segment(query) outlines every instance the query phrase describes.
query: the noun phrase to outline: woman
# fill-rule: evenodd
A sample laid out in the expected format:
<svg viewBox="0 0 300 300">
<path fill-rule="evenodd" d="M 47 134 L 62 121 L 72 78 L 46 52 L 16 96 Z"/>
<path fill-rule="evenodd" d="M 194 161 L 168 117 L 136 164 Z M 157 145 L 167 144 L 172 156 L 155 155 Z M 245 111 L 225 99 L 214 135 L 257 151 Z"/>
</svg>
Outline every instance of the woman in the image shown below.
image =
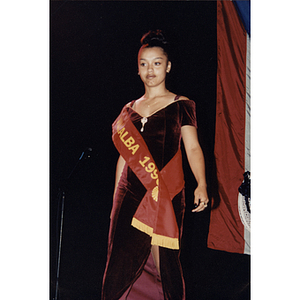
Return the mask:
<svg viewBox="0 0 300 300">
<path fill-rule="evenodd" d="M 206 188 L 205 165 L 203 153 L 198 141 L 195 108 L 195 103 L 184 96 L 178 96 L 168 90 L 165 84 L 166 76 L 171 70 L 171 63 L 168 56 L 168 45 L 160 31 L 151 31 L 141 38 L 142 45 L 138 54 L 138 65 L 139 75 L 144 84 L 145 93 L 141 98 L 126 105 L 113 125 L 113 141 L 120 154 L 116 169 L 115 188 L 109 236 L 107 264 L 103 281 L 102 300 L 125 299 L 159 299 L 180 300 L 185 299 L 185 289 L 179 257 L 180 242 L 185 205 L 184 188 L 180 142 L 182 138 L 191 169 L 198 183 L 194 196 L 195 212 L 203 211 L 207 207 L 208 199 Z"/>
</svg>

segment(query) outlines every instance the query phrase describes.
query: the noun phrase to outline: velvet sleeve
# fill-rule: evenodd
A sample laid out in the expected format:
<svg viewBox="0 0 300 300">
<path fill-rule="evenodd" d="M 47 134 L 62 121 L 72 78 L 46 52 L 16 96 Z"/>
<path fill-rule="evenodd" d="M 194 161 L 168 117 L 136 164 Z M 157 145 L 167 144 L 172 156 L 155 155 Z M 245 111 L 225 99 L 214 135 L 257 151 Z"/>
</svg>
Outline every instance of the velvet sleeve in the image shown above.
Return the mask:
<svg viewBox="0 0 300 300">
<path fill-rule="evenodd" d="M 189 125 L 197 128 L 196 108 L 196 105 L 194 101 L 190 100 L 182 100 L 178 102 L 180 102 L 181 118 L 181 126 Z"/>
</svg>

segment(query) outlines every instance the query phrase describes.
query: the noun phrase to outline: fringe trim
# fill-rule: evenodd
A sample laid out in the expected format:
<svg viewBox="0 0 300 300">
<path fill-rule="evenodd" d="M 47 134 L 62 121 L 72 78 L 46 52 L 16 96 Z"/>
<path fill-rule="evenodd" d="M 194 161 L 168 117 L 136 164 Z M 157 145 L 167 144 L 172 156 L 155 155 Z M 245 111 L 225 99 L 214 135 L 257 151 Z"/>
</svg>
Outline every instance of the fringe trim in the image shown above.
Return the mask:
<svg viewBox="0 0 300 300">
<path fill-rule="evenodd" d="M 152 237 L 151 244 L 171 249 L 179 250 L 179 242 L 178 238 L 173 238 L 153 233 L 153 228 L 143 223 L 137 219 L 133 217 L 131 225 L 137 229 L 147 234 Z"/>
<path fill-rule="evenodd" d="M 152 245 L 156 245 L 167 248 L 171 249 L 175 249 L 178 250 L 179 248 L 179 242 L 177 238 L 171 238 L 169 237 L 156 234 L 153 234 L 151 243 Z"/>
<path fill-rule="evenodd" d="M 133 217 L 131 225 L 137 229 L 149 235 L 150 236 L 154 235 L 153 234 L 153 228 L 143 223 L 137 219 Z"/>
</svg>

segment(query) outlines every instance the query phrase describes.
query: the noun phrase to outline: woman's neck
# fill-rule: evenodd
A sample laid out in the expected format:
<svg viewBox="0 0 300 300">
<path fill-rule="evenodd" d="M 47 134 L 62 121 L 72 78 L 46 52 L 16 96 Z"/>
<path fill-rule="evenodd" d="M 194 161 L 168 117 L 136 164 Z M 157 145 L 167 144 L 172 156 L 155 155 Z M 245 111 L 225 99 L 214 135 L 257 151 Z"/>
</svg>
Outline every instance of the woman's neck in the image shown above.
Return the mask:
<svg viewBox="0 0 300 300">
<path fill-rule="evenodd" d="M 146 101 L 147 98 L 149 100 L 161 97 L 163 97 L 169 94 L 170 92 L 165 88 L 167 87 L 163 86 L 161 87 L 149 88 L 145 88 L 145 93 L 143 97 Z"/>
</svg>

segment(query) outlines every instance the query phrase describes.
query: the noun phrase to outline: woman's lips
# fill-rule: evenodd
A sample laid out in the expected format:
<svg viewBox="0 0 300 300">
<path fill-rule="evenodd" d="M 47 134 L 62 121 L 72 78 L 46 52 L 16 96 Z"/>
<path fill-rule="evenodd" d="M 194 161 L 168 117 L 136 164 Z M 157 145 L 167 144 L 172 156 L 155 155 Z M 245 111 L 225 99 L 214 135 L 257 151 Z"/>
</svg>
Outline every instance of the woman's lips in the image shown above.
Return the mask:
<svg viewBox="0 0 300 300">
<path fill-rule="evenodd" d="M 155 75 L 147 75 L 146 79 L 147 78 L 148 79 L 152 79 L 156 77 Z"/>
</svg>

